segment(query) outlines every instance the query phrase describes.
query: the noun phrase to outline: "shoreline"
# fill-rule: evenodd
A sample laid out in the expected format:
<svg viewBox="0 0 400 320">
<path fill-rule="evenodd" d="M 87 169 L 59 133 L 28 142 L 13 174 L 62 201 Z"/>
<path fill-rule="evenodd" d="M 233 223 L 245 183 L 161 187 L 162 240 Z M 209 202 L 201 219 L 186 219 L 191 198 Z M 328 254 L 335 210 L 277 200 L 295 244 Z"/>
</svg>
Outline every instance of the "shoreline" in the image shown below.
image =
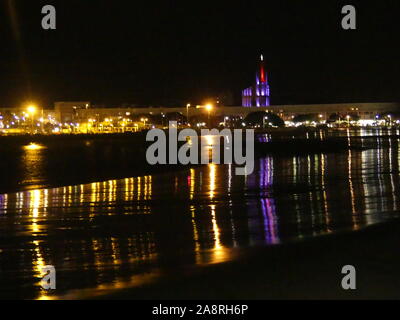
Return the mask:
<svg viewBox="0 0 400 320">
<path fill-rule="evenodd" d="M 387 222 L 366 227 L 356 231 L 345 231 L 289 243 L 266 247 L 246 249 L 246 255 L 239 260 L 183 270 L 171 270 L 171 274 L 159 281 L 144 284 L 128 289 L 121 289 L 115 292 L 88 298 L 91 299 L 127 299 L 150 300 L 179 299 L 185 300 L 214 299 L 227 299 L 231 300 L 242 299 L 268 300 L 283 299 L 295 300 L 300 299 L 400 299 L 399 285 L 400 261 L 398 250 L 400 243 L 400 219 L 394 219 Z M 356 269 L 357 289 L 345 291 L 340 287 L 343 276 L 340 271 L 344 265 L 354 265 Z"/>
</svg>

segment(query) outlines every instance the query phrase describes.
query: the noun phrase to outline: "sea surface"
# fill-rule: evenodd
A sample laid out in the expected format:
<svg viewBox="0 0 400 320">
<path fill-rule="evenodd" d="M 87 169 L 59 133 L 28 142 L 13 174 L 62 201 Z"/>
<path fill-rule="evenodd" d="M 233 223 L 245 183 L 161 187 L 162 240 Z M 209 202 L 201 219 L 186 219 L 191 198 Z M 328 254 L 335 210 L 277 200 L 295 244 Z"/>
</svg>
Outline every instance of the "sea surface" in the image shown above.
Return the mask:
<svg viewBox="0 0 400 320">
<path fill-rule="evenodd" d="M 355 230 L 399 216 L 400 201 L 399 154 L 399 130 L 363 130 L 336 131 L 330 135 L 345 137 L 350 145 L 357 144 L 362 148 L 340 152 L 297 155 L 270 155 L 256 159 L 254 173 L 248 176 L 237 176 L 233 165 L 210 164 L 205 166 L 131 177 L 123 156 L 132 153 L 128 147 L 114 148 L 110 146 L 91 148 L 90 141 L 63 148 L 57 145 L 29 144 L 4 153 L 2 163 L 10 163 L 0 187 L 8 192 L 0 194 L 0 298 L 50 299 L 65 298 L 90 298 L 162 279 L 172 272 L 180 272 L 206 265 L 241 259 L 246 250 L 314 237 L 347 230 Z M 41 289 L 42 267 L 53 264 L 57 273 L 57 289 L 51 293 Z M 326 133 L 317 132 L 305 137 L 322 139 Z M 109 159 L 103 170 L 95 159 Z M 103 179 L 112 174 L 118 175 L 120 179 Z M 73 181 L 77 181 L 60 187 L 50 187 Z M 260 137 L 267 141 L 275 138 L 267 136 Z M 78 168 L 76 174 L 72 175 L 74 165 Z M 119 171 L 113 171 L 113 162 Z M 77 152 L 70 155 L 71 149 Z"/>
</svg>

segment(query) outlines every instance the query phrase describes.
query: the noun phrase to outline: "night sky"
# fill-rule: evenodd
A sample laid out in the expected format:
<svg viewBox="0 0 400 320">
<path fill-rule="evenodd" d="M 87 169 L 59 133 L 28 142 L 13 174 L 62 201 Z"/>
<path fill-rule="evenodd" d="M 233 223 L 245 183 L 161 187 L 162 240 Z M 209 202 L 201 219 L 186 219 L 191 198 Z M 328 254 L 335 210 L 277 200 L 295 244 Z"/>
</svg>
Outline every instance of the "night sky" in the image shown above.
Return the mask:
<svg viewBox="0 0 400 320">
<path fill-rule="evenodd" d="M 112 107 L 123 104 L 181 106 L 189 102 L 197 104 L 210 97 L 220 96 L 228 104 L 240 105 L 240 90 L 252 84 L 260 53 L 264 54 L 269 77 L 273 104 L 400 101 L 399 73 L 400 69 L 400 1 L 374 1 L 375 5 L 352 1 L 242 1 L 240 5 L 233 1 L 132 1 L 72 0 L 65 1 L 3 0 L 0 18 L 0 107 L 17 106 L 27 100 L 33 100 L 45 106 L 51 106 L 54 101 L 75 100 L 87 100 Z M 353 3 L 357 9 L 357 31 L 341 30 L 341 6 Z M 46 4 L 53 4 L 57 10 L 57 31 L 46 31 L 41 28 L 41 7 Z"/>
</svg>

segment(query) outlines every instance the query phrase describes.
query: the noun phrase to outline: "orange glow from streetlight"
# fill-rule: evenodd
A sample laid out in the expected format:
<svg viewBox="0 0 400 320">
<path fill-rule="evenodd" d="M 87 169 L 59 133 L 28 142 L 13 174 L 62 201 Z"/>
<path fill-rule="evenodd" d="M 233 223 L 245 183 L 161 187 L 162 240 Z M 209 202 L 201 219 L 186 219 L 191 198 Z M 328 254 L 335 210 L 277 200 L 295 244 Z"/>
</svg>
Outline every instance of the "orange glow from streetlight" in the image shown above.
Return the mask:
<svg viewBox="0 0 400 320">
<path fill-rule="evenodd" d="M 36 106 L 32 105 L 29 105 L 27 108 L 28 113 L 32 115 L 36 113 L 36 108 L 37 110 Z"/>
</svg>

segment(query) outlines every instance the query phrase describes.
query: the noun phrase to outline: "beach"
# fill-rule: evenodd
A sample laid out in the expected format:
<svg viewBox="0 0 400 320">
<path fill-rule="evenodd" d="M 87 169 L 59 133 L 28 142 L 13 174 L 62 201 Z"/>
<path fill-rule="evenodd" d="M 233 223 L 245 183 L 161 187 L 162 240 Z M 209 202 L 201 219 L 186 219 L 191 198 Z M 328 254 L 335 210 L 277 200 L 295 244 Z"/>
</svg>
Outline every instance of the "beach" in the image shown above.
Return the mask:
<svg viewBox="0 0 400 320">
<path fill-rule="evenodd" d="M 96 296 L 96 299 L 121 299 L 166 300 L 170 299 L 197 300 L 216 299 L 220 300 L 287 299 L 318 299 L 400 299 L 400 260 L 398 251 L 400 244 L 400 220 L 393 220 L 357 231 L 345 232 L 308 239 L 292 243 L 264 248 L 253 248 L 239 261 L 210 265 L 183 272 L 179 269 L 171 270 L 167 277 L 162 281 L 112 293 Z M 340 284 L 344 276 L 341 272 L 344 265 L 353 265 L 356 270 L 357 290 L 344 290 Z"/>
</svg>

